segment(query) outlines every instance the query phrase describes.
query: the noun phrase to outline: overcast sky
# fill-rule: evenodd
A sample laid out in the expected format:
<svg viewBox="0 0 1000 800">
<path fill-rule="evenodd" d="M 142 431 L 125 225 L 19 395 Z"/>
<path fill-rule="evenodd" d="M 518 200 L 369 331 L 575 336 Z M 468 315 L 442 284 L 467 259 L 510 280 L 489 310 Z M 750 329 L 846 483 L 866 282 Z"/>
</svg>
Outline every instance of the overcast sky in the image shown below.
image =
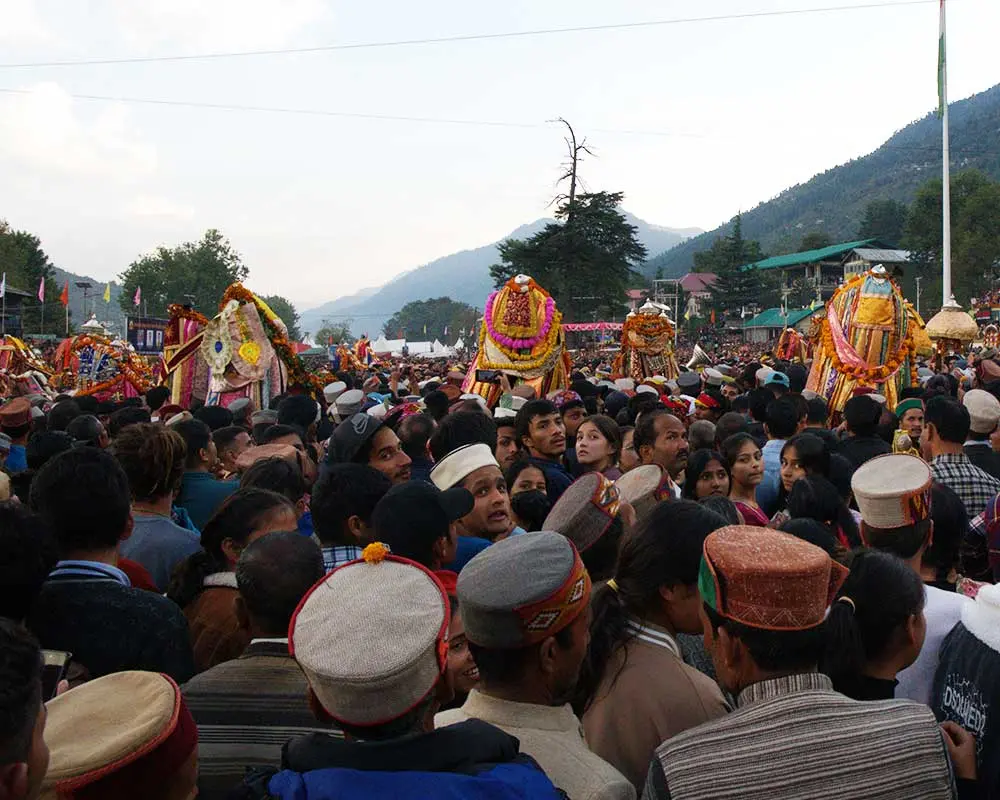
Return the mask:
<svg viewBox="0 0 1000 800">
<path fill-rule="evenodd" d="M 868 152 L 936 104 L 937 1 L 890 7 L 457 42 L 234 58 L 41 68 L 1 68 L 0 90 L 0 218 L 37 234 L 55 264 L 72 271 L 112 280 L 141 252 L 199 237 L 208 226 L 221 229 L 245 257 L 255 291 L 284 294 L 303 309 L 374 284 L 439 256 L 494 241 L 519 225 L 547 214 L 563 154 L 562 131 L 546 120 L 567 117 L 596 150 L 582 172 L 589 189 L 625 191 L 627 209 L 652 223 L 674 227 L 712 227 L 826 168 Z M 0 64 L 195 54 L 376 42 L 752 13 L 879 2 L 868 0 L 515 0 L 488 4 L 454 0 L 355 2 L 310 0 L 0 0 Z M 950 97 L 958 100 L 1000 82 L 998 0 L 948 0 Z M 211 109 L 88 100 L 73 97 L 86 95 L 502 123 L 496 126 Z"/>
</svg>

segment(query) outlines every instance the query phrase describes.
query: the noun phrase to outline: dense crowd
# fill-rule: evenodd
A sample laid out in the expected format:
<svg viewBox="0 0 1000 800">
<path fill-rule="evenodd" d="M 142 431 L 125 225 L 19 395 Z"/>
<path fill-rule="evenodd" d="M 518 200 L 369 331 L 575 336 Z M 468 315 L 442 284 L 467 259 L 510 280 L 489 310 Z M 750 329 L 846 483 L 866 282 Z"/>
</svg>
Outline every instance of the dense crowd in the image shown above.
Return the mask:
<svg viewBox="0 0 1000 800">
<path fill-rule="evenodd" d="M 497 406 L 462 391 L 463 365 L 396 363 L 338 376 L 317 399 L 290 391 L 257 409 L 245 398 L 228 406 L 176 406 L 163 386 L 119 404 L 88 397 L 14 396 L 0 410 L 0 799 L 375 798 L 905 798 L 1000 797 L 1000 385 L 1000 364 L 951 362 L 939 374 L 925 368 L 891 411 L 875 390 L 857 390 L 838 415 L 806 387 L 805 365 L 741 363 L 735 349 L 728 361 L 669 380 L 615 378 L 599 351 L 579 357 L 568 388 L 544 396 L 502 374 Z"/>
</svg>

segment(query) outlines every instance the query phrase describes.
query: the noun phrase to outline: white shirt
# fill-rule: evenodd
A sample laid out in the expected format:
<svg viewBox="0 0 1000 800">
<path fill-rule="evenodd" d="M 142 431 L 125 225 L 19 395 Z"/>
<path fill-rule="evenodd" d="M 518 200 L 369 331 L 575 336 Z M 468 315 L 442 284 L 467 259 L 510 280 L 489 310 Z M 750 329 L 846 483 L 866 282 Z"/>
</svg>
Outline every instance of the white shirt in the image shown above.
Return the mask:
<svg viewBox="0 0 1000 800">
<path fill-rule="evenodd" d="M 924 613 L 926 621 L 926 637 L 920 653 L 915 662 L 897 675 L 898 683 L 895 694 L 895 698 L 905 698 L 929 705 L 931 697 L 934 675 L 939 661 L 940 649 L 944 638 L 961 619 L 962 608 L 972 600 L 963 595 L 925 585 L 925 600 Z"/>
</svg>

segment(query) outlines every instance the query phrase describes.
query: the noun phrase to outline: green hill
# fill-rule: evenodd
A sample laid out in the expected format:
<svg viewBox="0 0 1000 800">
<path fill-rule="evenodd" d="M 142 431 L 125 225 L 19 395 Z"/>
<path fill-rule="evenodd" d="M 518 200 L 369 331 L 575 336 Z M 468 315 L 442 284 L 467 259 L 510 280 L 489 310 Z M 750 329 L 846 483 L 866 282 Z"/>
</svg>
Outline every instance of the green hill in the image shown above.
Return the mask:
<svg viewBox="0 0 1000 800">
<path fill-rule="evenodd" d="M 889 199 L 910 203 L 922 183 L 941 174 L 941 124 L 933 113 L 895 133 L 884 145 L 872 153 L 831 169 L 742 214 L 744 238 L 759 240 L 765 253 L 776 254 L 795 251 L 802 237 L 810 231 L 825 230 L 836 242 L 855 239 L 866 205 L 872 200 Z M 1000 179 L 1000 89 L 999 85 L 981 93 L 949 105 L 952 170 L 978 169 L 995 179 Z M 730 223 L 681 243 L 647 261 L 643 268 L 645 274 L 652 276 L 662 267 L 664 277 L 677 277 L 692 269 L 694 253 L 709 249 L 716 237 L 729 233 Z"/>
</svg>

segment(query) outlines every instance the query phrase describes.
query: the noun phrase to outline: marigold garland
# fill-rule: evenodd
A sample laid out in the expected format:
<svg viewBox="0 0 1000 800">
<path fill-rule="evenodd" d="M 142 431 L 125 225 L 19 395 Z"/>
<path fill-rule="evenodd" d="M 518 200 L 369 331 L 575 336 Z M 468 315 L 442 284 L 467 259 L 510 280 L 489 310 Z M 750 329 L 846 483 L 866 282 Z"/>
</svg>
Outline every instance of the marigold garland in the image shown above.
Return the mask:
<svg viewBox="0 0 1000 800">
<path fill-rule="evenodd" d="M 366 563 L 373 564 L 381 563 L 390 553 L 390 548 L 385 544 L 376 541 L 366 546 L 362 552 L 362 557 Z"/>
</svg>

